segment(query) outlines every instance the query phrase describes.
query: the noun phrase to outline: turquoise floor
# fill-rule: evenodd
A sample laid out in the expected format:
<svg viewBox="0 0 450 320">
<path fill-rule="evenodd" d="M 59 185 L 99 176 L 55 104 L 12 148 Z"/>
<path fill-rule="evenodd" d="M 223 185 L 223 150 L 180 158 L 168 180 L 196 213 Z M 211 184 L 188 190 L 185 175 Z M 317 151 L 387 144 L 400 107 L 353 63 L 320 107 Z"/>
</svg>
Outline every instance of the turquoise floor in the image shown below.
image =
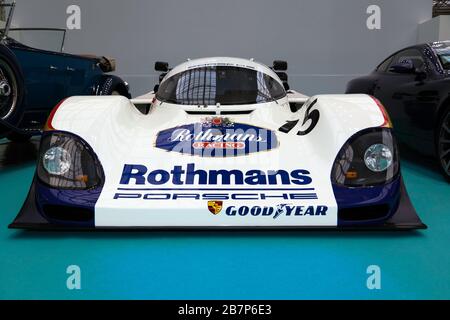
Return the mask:
<svg viewBox="0 0 450 320">
<path fill-rule="evenodd" d="M 33 144 L 23 147 L 10 146 L 5 140 L 0 140 L 0 160 L 3 164 L 0 173 L 0 298 L 27 299 L 106 299 L 324 299 L 450 299 L 450 185 L 443 180 L 432 163 L 428 159 L 411 160 L 412 155 L 405 157 L 402 169 L 407 188 L 418 213 L 430 229 L 424 231 L 400 233 L 371 233 L 307 232 L 247 233 L 243 232 L 223 233 L 113 233 L 64 233 L 26 232 L 6 229 L 20 208 L 28 190 L 34 171 Z M 68 290 L 66 286 L 66 268 L 69 264 L 81 267 L 81 290 Z M 381 290 L 368 290 L 366 286 L 366 267 L 377 264 L 381 269 Z"/>
</svg>

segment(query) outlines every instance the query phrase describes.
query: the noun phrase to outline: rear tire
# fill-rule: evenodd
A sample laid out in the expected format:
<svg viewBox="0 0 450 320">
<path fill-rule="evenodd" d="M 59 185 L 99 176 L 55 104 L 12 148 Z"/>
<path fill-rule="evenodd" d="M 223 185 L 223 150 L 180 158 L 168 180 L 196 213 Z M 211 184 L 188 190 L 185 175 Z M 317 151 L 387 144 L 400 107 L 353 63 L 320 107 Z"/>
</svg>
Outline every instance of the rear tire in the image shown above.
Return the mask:
<svg viewBox="0 0 450 320">
<path fill-rule="evenodd" d="M 439 123 L 438 129 L 437 140 L 437 151 L 438 159 L 440 166 L 442 172 L 445 178 L 450 182 L 450 107 L 447 107 L 445 111 L 443 112 L 442 117 Z"/>
</svg>

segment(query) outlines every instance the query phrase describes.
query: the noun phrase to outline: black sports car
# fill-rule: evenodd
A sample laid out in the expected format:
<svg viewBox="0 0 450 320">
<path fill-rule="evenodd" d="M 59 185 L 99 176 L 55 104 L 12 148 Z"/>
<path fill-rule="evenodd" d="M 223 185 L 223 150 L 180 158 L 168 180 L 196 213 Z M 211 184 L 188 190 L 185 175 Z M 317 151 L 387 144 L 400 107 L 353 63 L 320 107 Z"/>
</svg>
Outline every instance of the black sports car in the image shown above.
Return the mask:
<svg viewBox="0 0 450 320">
<path fill-rule="evenodd" d="M 391 116 L 398 139 L 416 150 L 428 155 L 432 155 L 437 157 L 445 177 L 450 180 L 450 40 L 412 46 L 401 50 L 388 57 L 369 75 L 354 79 L 348 83 L 346 93 L 366 93 L 374 96 L 382 102 Z"/>
</svg>

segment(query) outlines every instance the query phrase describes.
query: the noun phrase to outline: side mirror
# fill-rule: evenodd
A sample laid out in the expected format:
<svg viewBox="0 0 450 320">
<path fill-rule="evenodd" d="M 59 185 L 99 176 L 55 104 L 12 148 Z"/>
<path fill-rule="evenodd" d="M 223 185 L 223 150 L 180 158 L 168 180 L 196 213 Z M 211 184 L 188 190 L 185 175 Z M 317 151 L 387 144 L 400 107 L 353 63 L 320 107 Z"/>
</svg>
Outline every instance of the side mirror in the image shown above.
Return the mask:
<svg viewBox="0 0 450 320">
<path fill-rule="evenodd" d="M 154 93 L 156 93 L 157 92 L 159 88 L 159 84 L 156 84 L 153 89 Z"/>
<path fill-rule="evenodd" d="M 286 91 L 289 91 L 290 89 L 290 87 L 288 83 L 287 82 L 283 82 L 283 86 Z"/>
<path fill-rule="evenodd" d="M 273 61 L 273 70 L 280 71 L 286 71 L 288 67 L 287 61 L 278 60 L 274 60 L 276 61 Z"/>
<path fill-rule="evenodd" d="M 161 84 L 161 82 L 167 74 L 167 72 L 165 72 L 159 75 L 159 81 Z"/>
<path fill-rule="evenodd" d="M 281 81 L 286 82 L 288 81 L 288 77 L 287 73 L 283 72 L 276 72 L 277 76 L 279 77 Z"/>
<path fill-rule="evenodd" d="M 390 66 L 389 70 L 390 72 L 408 74 L 414 74 L 416 71 L 416 69 L 412 60 L 410 59 L 406 59 L 398 63 L 391 66 Z"/>
<path fill-rule="evenodd" d="M 155 65 L 154 67 L 155 71 L 165 72 L 169 71 L 169 64 L 166 62 L 161 61 L 157 61 L 156 63 L 155 61 Z"/>
<path fill-rule="evenodd" d="M 423 80 L 427 78 L 427 73 L 425 68 L 423 67 L 419 67 L 421 68 L 416 68 L 415 71 L 416 76 L 417 74 L 417 79 L 419 80 Z"/>
</svg>

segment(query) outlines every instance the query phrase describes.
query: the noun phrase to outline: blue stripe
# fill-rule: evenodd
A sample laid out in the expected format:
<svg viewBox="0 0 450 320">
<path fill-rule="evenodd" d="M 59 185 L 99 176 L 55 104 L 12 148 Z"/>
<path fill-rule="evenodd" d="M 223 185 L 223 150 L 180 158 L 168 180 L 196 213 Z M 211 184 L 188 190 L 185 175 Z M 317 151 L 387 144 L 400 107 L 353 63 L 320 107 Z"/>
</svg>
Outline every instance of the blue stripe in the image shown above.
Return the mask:
<svg viewBox="0 0 450 320">
<path fill-rule="evenodd" d="M 184 190 L 191 191 L 312 191 L 316 189 L 312 188 L 117 188 L 117 190 L 130 191 L 170 191 L 174 190 L 179 191 L 186 191 Z"/>
</svg>

